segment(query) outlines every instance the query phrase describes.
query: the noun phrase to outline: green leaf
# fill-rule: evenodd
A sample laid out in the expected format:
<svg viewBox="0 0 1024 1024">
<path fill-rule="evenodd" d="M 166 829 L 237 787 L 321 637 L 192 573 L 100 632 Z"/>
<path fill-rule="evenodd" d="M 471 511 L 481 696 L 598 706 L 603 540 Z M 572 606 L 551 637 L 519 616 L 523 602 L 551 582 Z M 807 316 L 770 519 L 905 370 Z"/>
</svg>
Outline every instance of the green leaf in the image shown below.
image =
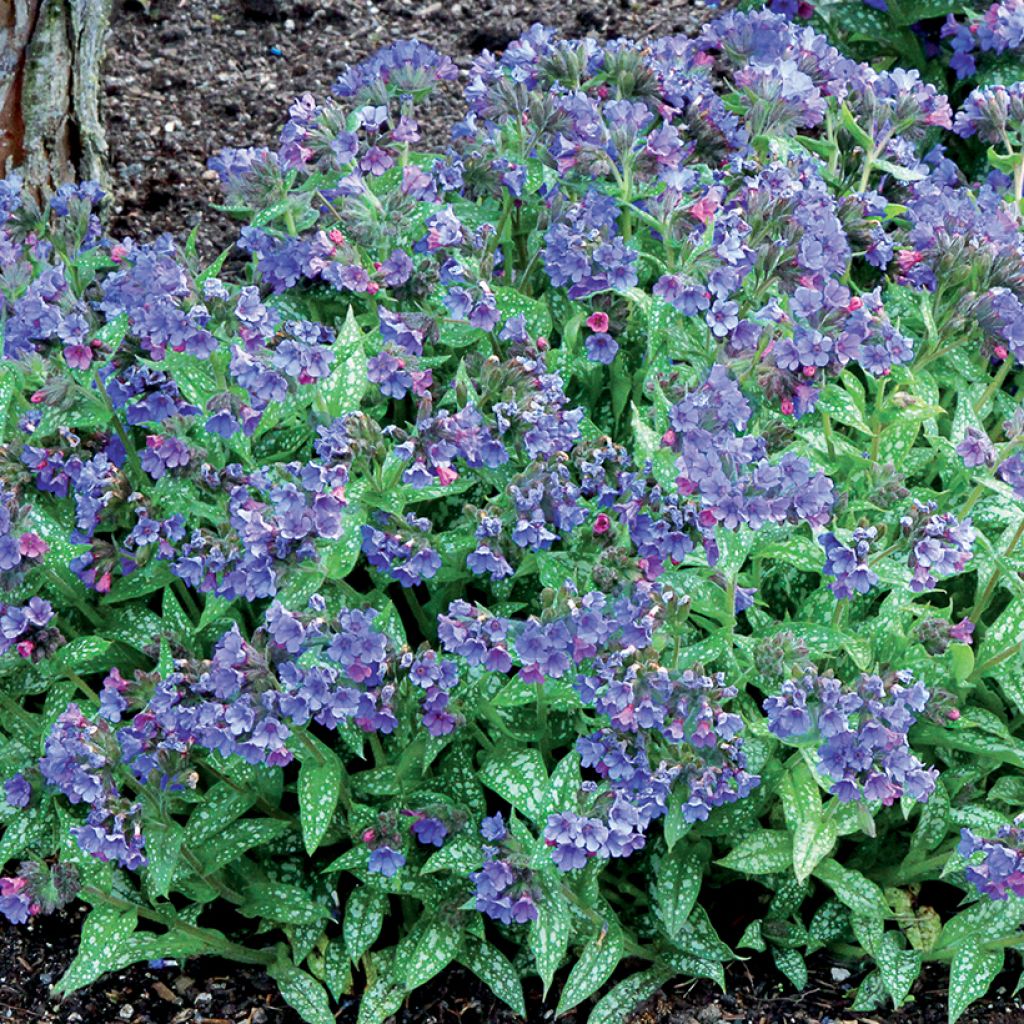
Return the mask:
<svg viewBox="0 0 1024 1024">
<path fill-rule="evenodd" d="M 186 826 L 185 842 L 191 849 L 200 849 L 205 840 L 212 839 L 222 833 L 228 825 L 251 807 L 256 801 L 256 795 L 242 792 L 226 782 L 220 782 L 207 790 L 203 803 L 194 810 Z"/>
<path fill-rule="evenodd" d="M 351 990 L 352 984 L 352 972 L 345 942 L 336 940 L 329 944 L 323 959 L 323 980 L 330 994 L 335 1000 L 339 1000 L 342 995 Z"/>
<path fill-rule="evenodd" d="M 317 751 L 321 758 L 319 762 L 312 755 L 303 760 L 300 766 L 297 787 L 304 844 L 308 854 L 312 855 L 319 846 L 332 821 L 340 796 L 343 768 L 336 754 L 323 744 L 317 744 Z"/>
<path fill-rule="evenodd" d="M 686 923 L 697 899 L 703 879 L 704 857 L 700 848 L 692 844 L 674 846 L 673 850 L 662 857 L 657 867 L 654 897 L 656 911 L 670 938 L 675 939 Z"/>
<path fill-rule="evenodd" d="M 912 987 L 920 972 L 922 964 L 921 954 L 914 950 L 908 950 L 901 947 L 896 932 L 889 931 L 885 933 L 874 957 L 884 984 L 898 1009 L 906 1000 Z"/>
<path fill-rule="evenodd" d="M 334 347 L 335 360 L 330 374 L 318 389 L 314 402 L 315 406 L 327 420 L 332 420 L 347 412 L 358 411 L 368 383 L 367 370 L 367 358 L 361 330 L 350 305 L 344 324 L 338 332 Z"/>
<path fill-rule="evenodd" d="M 737 948 L 741 949 L 745 948 L 754 950 L 758 952 L 766 952 L 767 946 L 762 931 L 762 920 L 758 919 L 751 922 L 745 929 L 742 936 L 736 944 Z"/>
<path fill-rule="evenodd" d="M 926 172 L 913 168 L 908 168 L 884 159 L 876 158 L 873 162 L 873 167 L 885 172 L 898 181 L 903 182 L 910 182 L 921 181 L 927 176 Z"/>
<path fill-rule="evenodd" d="M 365 522 L 365 509 L 359 504 L 346 510 L 341 519 L 341 536 L 322 542 L 323 567 L 328 580 L 344 580 L 351 572 L 358 560 L 362 541 L 362 527 Z"/>
<path fill-rule="evenodd" d="M 267 972 L 277 984 L 283 998 L 299 1015 L 308 1024 L 335 1024 L 335 1018 L 330 1008 L 327 992 L 319 982 L 306 972 L 298 968 L 288 960 L 280 959 L 267 967 Z"/>
<path fill-rule="evenodd" d="M 1004 949 L 987 950 L 974 942 L 956 951 L 951 962 L 948 1001 L 948 1017 L 950 1024 L 954 1024 L 972 1002 L 984 996 L 995 978 L 1001 970 L 1004 962 Z"/>
<path fill-rule="evenodd" d="M 146 857 L 148 862 L 146 872 L 148 883 L 155 895 L 167 897 L 179 859 L 184 830 L 177 822 L 171 821 L 166 822 L 154 821 L 145 823 L 144 829 Z"/>
<path fill-rule="evenodd" d="M 793 985 L 798 990 L 803 990 L 808 984 L 808 972 L 803 955 L 796 949 L 773 946 L 771 952 L 777 968 Z"/>
<path fill-rule="evenodd" d="M 329 911 L 322 905 L 313 901 L 302 886 L 279 883 L 262 883 L 248 888 L 246 902 L 238 911 L 245 916 L 257 917 L 276 922 L 292 924 L 307 924 L 328 919 L 330 915 Z"/>
<path fill-rule="evenodd" d="M 354 889 L 346 900 L 343 925 L 343 938 L 346 952 L 352 961 L 357 961 L 376 941 L 380 934 L 387 908 L 387 897 L 372 887 L 364 885 Z"/>
<path fill-rule="evenodd" d="M 504 799 L 514 808 L 526 814 L 535 821 L 540 822 L 544 815 L 549 784 L 547 772 L 540 753 L 535 749 L 524 749 L 497 755 L 488 759 L 480 772 L 480 781 Z"/>
<path fill-rule="evenodd" d="M 133 911 L 124 911 L 102 903 L 91 910 L 83 923 L 81 938 L 76 956 L 68 969 L 54 987 L 55 992 L 65 995 L 92 983 L 109 970 L 115 969 L 118 955 L 137 926 L 137 914 Z"/>
<path fill-rule="evenodd" d="M 844 102 L 840 108 L 841 121 L 843 126 L 856 142 L 867 152 L 873 148 L 873 141 L 871 136 L 860 126 L 849 107 Z"/>
<path fill-rule="evenodd" d="M 403 986 L 395 984 L 393 970 L 394 950 L 389 950 L 375 956 L 371 960 L 376 978 L 373 984 L 368 987 L 360 999 L 357 1024 L 382 1024 L 401 1008 L 406 992 Z"/>
<path fill-rule="evenodd" d="M 792 865 L 793 853 L 793 842 L 790 835 L 782 831 L 762 830 L 746 837 L 723 858 L 717 861 L 719 865 L 745 874 L 774 874 L 787 872 Z"/>
<path fill-rule="evenodd" d="M 415 929 L 402 941 L 395 951 L 394 972 L 403 982 L 407 990 L 411 991 L 433 978 L 452 962 L 459 954 L 462 934 L 460 929 L 452 926 L 450 921 L 440 918 L 435 918 L 422 927 Z"/>
<path fill-rule="evenodd" d="M 522 1017 L 527 1016 L 521 981 L 512 963 L 498 950 L 482 939 L 467 933 L 464 937 L 463 949 L 459 956 L 459 961 L 485 983 L 497 997 L 506 1003 L 512 1011 Z"/>
<path fill-rule="evenodd" d="M 659 990 L 676 972 L 671 968 L 656 965 L 629 977 L 615 985 L 594 1007 L 588 1019 L 588 1024 L 621 1024 L 635 1007 Z"/>
<path fill-rule="evenodd" d="M 885 920 L 890 914 L 890 909 L 880 888 L 858 871 L 845 868 L 832 858 L 826 858 L 817 865 L 813 874 L 828 885 L 839 899 L 852 911 L 851 923 L 860 942 L 870 954 L 874 955 L 882 938 Z"/>
<path fill-rule="evenodd" d="M 1017 597 L 1012 600 L 987 630 L 976 655 L 977 662 L 980 666 L 1009 649 L 1015 644 L 1019 644 L 1024 634 L 1024 598 Z M 1005 664 L 999 663 L 990 671 L 998 677 L 1002 675 L 1006 668 Z"/>
<path fill-rule="evenodd" d="M 544 898 L 540 899 L 537 906 L 538 916 L 530 925 L 529 938 L 529 945 L 534 957 L 538 973 L 542 979 L 545 997 L 555 973 L 566 954 L 571 933 L 571 919 L 566 899 L 557 897 L 549 898 L 546 893 Z"/>
<path fill-rule="evenodd" d="M 471 834 L 461 833 L 445 842 L 444 846 L 431 855 L 420 871 L 421 875 L 429 875 L 445 870 L 452 870 L 463 876 L 479 868 L 482 862 L 482 852 L 481 843 Z"/>
<path fill-rule="evenodd" d="M 111 641 L 97 636 L 84 636 L 73 640 L 60 649 L 43 663 L 47 675 L 55 674 L 65 669 L 69 669 L 81 675 L 102 671 L 114 664 L 110 656 Z"/>
<path fill-rule="evenodd" d="M 191 841 L 207 872 L 212 872 L 236 860 L 249 849 L 267 844 L 292 828 L 288 820 L 264 818 L 248 818 L 227 824 L 219 834 L 203 839 L 199 842 Z M 189 833 L 186 829 L 187 842 Z"/>
<path fill-rule="evenodd" d="M 873 436 L 873 432 L 864 419 L 863 415 L 856 402 L 847 390 L 836 384 L 828 384 L 822 393 L 817 406 L 824 412 L 829 413 L 832 418 L 843 425 L 848 426 L 867 436 Z"/>
<path fill-rule="evenodd" d="M 592 995 L 606 983 L 618 965 L 623 955 L 624 939 L 621 929 L 617 923 L 612 922 L 587 946 L 570 972 L 563 987 L 556 1012 L 556 1016 L 564 1014 Z"/>
<path fill-rule="evenodd" d="M 971 946 L 987 940 L 1011 937 L 1024 922 L 1024 899 L 1011 896 L 1005 900 L 997 901 L 983 899 L 955 915 L 945 923 L 936 949 L 948 949 L 962 945 Z"/>
</svg>

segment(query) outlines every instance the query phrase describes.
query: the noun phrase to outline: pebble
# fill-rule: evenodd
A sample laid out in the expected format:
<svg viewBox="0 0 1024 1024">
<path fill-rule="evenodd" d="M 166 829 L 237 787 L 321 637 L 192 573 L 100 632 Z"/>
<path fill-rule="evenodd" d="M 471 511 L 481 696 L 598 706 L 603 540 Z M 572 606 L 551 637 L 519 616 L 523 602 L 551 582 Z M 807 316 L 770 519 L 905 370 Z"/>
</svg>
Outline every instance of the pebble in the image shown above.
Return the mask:
<svg viewBox="0 0 1024 1024">
<path fill-rule="evenodd" d="M 131 1020 L 135 1012 L 132 1004 L 124 1004 L 119 1010 L 118 1015 L 121 1020 L 127 1021 Z"/>
<path fill-rule="evenodd" d="M 296 24 L 294 20 L 289 18 L 284 21 L 283 25 L 285 32 L 294 32 L 296 28 Z"/>
</svg>

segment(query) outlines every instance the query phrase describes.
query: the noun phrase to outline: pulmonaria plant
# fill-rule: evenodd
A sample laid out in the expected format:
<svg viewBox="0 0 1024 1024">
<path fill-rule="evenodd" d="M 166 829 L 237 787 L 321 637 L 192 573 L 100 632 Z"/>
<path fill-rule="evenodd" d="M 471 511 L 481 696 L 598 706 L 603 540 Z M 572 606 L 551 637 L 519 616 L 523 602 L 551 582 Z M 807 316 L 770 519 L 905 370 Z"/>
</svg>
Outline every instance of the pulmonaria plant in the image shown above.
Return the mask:
<svg viewBox="0 0 1024 1024">
<path fill-rule="evenodd" d="M 333 1021 L 331 1001 L 360 992 L 359 1024 L 383 1023 L 415 988 L 458 961 L 525 1016 L 521 974 L 537 974 L 563 1014 L 587 1003 L 595 1024 L 617 1019 L 676 974 L 724 980 L 738 949 L 766 950 L 794 986 L 807 983 L 804 955 L 826 946 L 860 972 L 857 1011 L 905 1001 L 923 961 L 949 963 L 951 1016 L 980 995 L 1018 943 L 1024 608 L 1019 575 L 1024 519 L 1024 418 L 1018 393 L 1024 338 L 1018 85 L 982 89 L 953 116 L 945 95 L 915 72 L 862 65 L 778 12 L 729 12 L 692 39 L 566 40 L 536 25 L 498 54 L 479 54 L 461 84 L 466 109 L 443 152 L 421 146 L 422 105 L 459 78 L 453 61 L 421 43 L 396 43 L 339 75 L 330 97 L 297 97 L 276 147 L 224 150 L 210 160 L 240 227 L 235 262 L 200 260 L 196 239 L 115 240 L 104 233 L 97 185 L 65 185 L 41 207 L 11 177 L 0 184 L 0 782 L 0 913 L 17 925 L 79 899 L 89 907 L 81 952 L 57 988 L 67 992 L 131 962 L 213 955 L 264 966 L 309 1024 Z M 985 180 L 944 145 L 977 134 L 993 145 Z M 715 892 L 743 878 L 766 892 L 727 915 Z"/>
</svg>

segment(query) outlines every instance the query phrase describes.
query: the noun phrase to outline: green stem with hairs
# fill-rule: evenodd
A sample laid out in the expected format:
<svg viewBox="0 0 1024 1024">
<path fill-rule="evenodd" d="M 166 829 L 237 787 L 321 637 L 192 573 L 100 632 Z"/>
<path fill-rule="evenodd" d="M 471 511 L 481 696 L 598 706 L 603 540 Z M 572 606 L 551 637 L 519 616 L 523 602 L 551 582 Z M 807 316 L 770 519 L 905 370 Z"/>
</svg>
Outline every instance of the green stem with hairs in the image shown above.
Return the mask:
<svg viewBox="0 0 1024 1024">
<path fill-rule="evenodd" d="M 992 379 L 984 392 L 974 404 L 974 411 L 979 414 L 987 403 L 1002 386 L 1006 379 L 1012 367 L 1013 359 L 1007 355 L 997 373 Z"/>
</svg>

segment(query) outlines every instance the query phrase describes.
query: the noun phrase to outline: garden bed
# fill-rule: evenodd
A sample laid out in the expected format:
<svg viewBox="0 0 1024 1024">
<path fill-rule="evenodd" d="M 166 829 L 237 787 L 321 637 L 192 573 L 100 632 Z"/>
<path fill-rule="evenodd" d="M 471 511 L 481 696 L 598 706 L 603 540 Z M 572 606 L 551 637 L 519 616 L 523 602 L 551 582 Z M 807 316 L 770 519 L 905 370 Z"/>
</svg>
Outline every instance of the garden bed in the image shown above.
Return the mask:
<svg viewBox="0 0 1024 1024">
<path fill-rule="evenodd" d="M 171 964 L 158 970 L 140 965 L 108 977 L 60 1002 L 51 996 L 49 986 L 65 971 L 75 955 L 81 916 L 72 913 L 39 920 L 19 929 L 0 921 L 0 1021 L 15 1024 L 302 1024 L 298 1015 L 285 1004 L 264 972 L 208 958 L 189 962 L 183 970 Z M 770 961 L 756 956 L 748 963 L 736 963 L 726 972 L 730 990 L 726 995 L 705 980 L 674 982 L 638 1008 L 626 1024 L 946 1024 L 946 983 L 941 971 L 927 971 L 914 989 L 915 1003 L 897 1012 L 858 1014 L 848 1010 L 851 989 L 859 977 L 826 957 L 815 957 L 807 990 L 796 992 L 781 982 Z M 469 972 L 454 968 L 415 995 L 395 1018 L 395 1024 L 517 1024 L 521 1021 Z M 975 1005 L 962 1019 L 962 1024 L 1020 1024 L 1020 1005 L 1008 997 L 1008 989 L 997 984 L 994 997 Z M 538 985 L 527 986 L 528 1024 L 552 1022 L 554 1001 L 543 1003 Z M 351 998 L 340 1003 L 338 1024 L 355 1024 L 358 1004 Z M 571 1012 L 563 1018 L 569 1024 L 585 1024 L 585 1012 Z"/>
</svg>

